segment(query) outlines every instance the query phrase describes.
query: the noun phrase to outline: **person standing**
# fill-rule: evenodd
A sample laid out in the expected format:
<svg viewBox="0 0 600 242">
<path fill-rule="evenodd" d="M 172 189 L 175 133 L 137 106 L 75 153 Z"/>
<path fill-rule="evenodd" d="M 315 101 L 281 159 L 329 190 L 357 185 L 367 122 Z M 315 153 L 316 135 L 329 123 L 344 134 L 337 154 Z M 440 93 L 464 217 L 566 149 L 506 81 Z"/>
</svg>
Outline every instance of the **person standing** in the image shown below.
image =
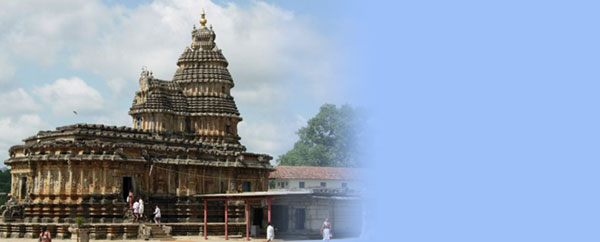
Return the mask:
<svg viewBox="0 0 600 242">
<path fill-rule="evenodd" d="M 46 226 L 43 226 L 41 230 L 41 232 L 39 236 L 39 241 L 42 242 L 51 242 L 51 235 Z"/>
<path fill-rule="evenodd" d="M 140 197 L 139 202 L 139 209 L 140 219 L 141 217 L 143 221 L 144 207 L 144 203 L 142 199 Z"/>
<path fill-rule="evenodd" d="M 134 197 L 133 192 L 131 189 L 127 198 L 127 202 L 129 203 L 129 208 L 132 209 Z"/>
<path fill-rule="evenodd" d="M 269 221 L 267 228 L 267 241 L 273 241 L 274 237 L 274 228 Z"/>
<path fill-rule="evenodd" d="M 328 218 L 326 218 L 321 229 L 321 233 L 323 237 L 323 241 L 329 241 L 332 235 L 331 230 L 331 223 L 330 223 Z"/>
<path fill-rule="evenodd" d="M 135 218 L 134 222 L 138 222 L 139 220 L 139 202 L 135 201 L 137 202 L 133 203 L 133 211 Z"/>
<path fill-rule="evenodd" d="M 153 214 L 154 214 L 154 222 L 158 224 L 160 227 L 161 214 L 160 210 L 158 206 L 159 205 L 155 205 L 155 210 Z"/>
</svg>

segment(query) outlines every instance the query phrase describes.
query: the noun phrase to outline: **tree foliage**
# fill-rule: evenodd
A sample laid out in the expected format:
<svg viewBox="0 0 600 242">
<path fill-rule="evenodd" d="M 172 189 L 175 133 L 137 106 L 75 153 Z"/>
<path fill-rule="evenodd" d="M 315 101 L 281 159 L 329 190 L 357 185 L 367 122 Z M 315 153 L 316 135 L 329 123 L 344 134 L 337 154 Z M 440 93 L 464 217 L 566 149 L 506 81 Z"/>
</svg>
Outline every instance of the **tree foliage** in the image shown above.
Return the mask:
<svg viewBox="0 0 600 242">
<path fill-rule="evenodd" d="M 8 194 L 10 191 L 11 179 L 10 170 L 8 169 L 0 169 L 0 194 Z M 7 195 L 0 195 L 0 205 L 4 204 L 7 200 Z"/>
<path fill-rule="evenodd" d="M 317 115 L 308 121 L 308 125 L 298 130 L 297 132 L 299 139 L 294 145 L 293 149 L 278 157 L 278 165 L 306 166 L 356 167 L 360 166 L 359 158 L 360 150 L 361 131 L 363 120 L 362 115 L 358 115 L 358 111 L 347 105 L 343 105 L 339 108 L 332 104 L 324 104 Z"/>
</svg>

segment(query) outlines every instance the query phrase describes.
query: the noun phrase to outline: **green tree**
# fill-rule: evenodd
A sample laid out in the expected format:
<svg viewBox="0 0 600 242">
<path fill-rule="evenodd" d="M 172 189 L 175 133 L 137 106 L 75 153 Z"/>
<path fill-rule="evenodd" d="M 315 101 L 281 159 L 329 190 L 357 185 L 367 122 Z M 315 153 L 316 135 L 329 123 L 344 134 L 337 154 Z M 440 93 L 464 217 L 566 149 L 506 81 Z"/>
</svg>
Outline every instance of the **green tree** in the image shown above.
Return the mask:
<svg viewBox="0 0 600 242">
<path fill-rule="evenodd" d="M 306 166 L 358 167 L 361 166 L 359 157 L 361 149 L 359 144 L 362 136 L 362 126 L 364 119 L 357 110 L 347 105 L 343 105 L 339 108 L 332 104 L 324 104 L 317 115 L 308 121 L 308 125 L 298 130 L 297 132 L 299 139 L 294 145 L 293 149 L 284 154 L 279 156 L 277 160 L 279 165 Z"/>
<path fill-rule="evenodd" d="M 7 195 L 3 194 L 8 194 L 10 191 L 11 179 L 10 170 L 8 169 L 0 169 L 0 205 L 4 204 L 7 200 Z"/>
</svg>

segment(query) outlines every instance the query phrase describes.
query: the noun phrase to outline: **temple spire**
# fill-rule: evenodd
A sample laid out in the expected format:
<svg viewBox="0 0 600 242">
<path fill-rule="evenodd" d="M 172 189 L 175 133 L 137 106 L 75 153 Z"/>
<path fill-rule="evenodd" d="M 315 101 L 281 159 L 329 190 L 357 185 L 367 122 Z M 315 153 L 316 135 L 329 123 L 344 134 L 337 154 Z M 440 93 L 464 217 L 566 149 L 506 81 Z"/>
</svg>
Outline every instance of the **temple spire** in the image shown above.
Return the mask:
<svg viewBox="0 0 600 242">
<path fill-rule="evenodd" d="M 203 26 L 204 27 L 206 25 L 207 21 L 205 17 L 205 12 L 203 7 L 202 10 L 200 23 L 202 27 Z"/>
<path fill-rule="evenodd" d="M 196 29 L 195 27 L 192 31 L 192 42 L 191 49 L 195 51 L 199 49 L 204 50 L 213 50 L 216 45 L 214 42 L 216 35 L 212 29 L 212 25 L 208 29 L 206 25 L 207 22 L 204 9 L 202 9 L 200 24 L 201 24 L 200 28 Z"/>
</svg>

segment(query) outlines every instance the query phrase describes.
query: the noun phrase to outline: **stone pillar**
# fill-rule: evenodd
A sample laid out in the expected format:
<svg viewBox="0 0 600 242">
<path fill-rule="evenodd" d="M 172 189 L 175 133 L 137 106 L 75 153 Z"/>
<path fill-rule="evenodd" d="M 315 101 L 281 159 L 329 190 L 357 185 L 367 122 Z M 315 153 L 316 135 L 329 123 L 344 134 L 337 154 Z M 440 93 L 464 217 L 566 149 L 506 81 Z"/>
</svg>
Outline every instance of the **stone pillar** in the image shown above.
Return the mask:
<svg viewBox="0 0 600 242">
<path fill-rule="evenodd" d="M 202 186 L 201 187 L 201 193 L 204 193 L 202 194 L 206 193 L 205 186 L 205 180 L 206 172 L 206 168 L 204 165 L 203 170 L 203 171 L 202 175 L 203 173 L 201 180 L 202 178 L 201 182 Z"/>
<path fill-rule="evenodd" d="M 70 235 L 68 231 L 68 226 L 62 225 L 60 225 L 56 227 L 56 233 L 55 237 L 58 239 L 65 239 L 70 238 Z"/>
<path fill-rule="evenodd" d="M 167 173 L 167 193 L 170 193 L 171 189 L 171 171 L 170 169 L 166 171 Z M 169 166 L 166 167 L 170 168 Z"/>
<path fill-rule="evenodd" d="M 51 193 L 52 184 L 51 175 L 51 171 L 50 169 L 46 169 L 46 181 L 44 187 L 43 193 L 46 194 L 46 195 Z"/>
<path fill-rule="evenodd" d="M 77 167 L 79 171 L 79 182 L 77 191 L 80 195 L 84 195 L 84 191 L 88 189 L 84 188 L 88 185 L 84 183 L 84 175 L 83 168 L 81 163 L 80 161 L 80 165 Z"/>
<path fill-rule="evenodd" d="M 73 173 L 72 168 L 69 164 L 68 171 L 68 183 L 66 191 L 67 189 L 67 194 L 69 195 L 73 194 Z"/>
<path fill-rule="evenodd" d="M 63 194 L 63 186 L 64 188 L 63 180 L 63 176 L 62 169 L 63 171 L 62 165 L 61 165 L 57 167 L 58 172 L 57 181 L 55 182 L 59 183 L 54 186 L 58 186 L 57 193 L 54 194 Z"/>
<path fill-rule="evenodd" d="M 90 186 L 91 184 L 90 194 L 96 194 L 97 176 L 97 168 L 96 168 L 94 163 L 92 163 L 90 169 L 91 169 L 91 173 Z"/>
<path fill-rule="evenodd" d="M 109 183 L 107 179 L 107 168 L 108 164 L 106 162 L 102 162 L 102 185 L 103 183 L 101 190 L 102 195 L 105 195 L 109 185 L 108 183 Z"/>
</svg>

